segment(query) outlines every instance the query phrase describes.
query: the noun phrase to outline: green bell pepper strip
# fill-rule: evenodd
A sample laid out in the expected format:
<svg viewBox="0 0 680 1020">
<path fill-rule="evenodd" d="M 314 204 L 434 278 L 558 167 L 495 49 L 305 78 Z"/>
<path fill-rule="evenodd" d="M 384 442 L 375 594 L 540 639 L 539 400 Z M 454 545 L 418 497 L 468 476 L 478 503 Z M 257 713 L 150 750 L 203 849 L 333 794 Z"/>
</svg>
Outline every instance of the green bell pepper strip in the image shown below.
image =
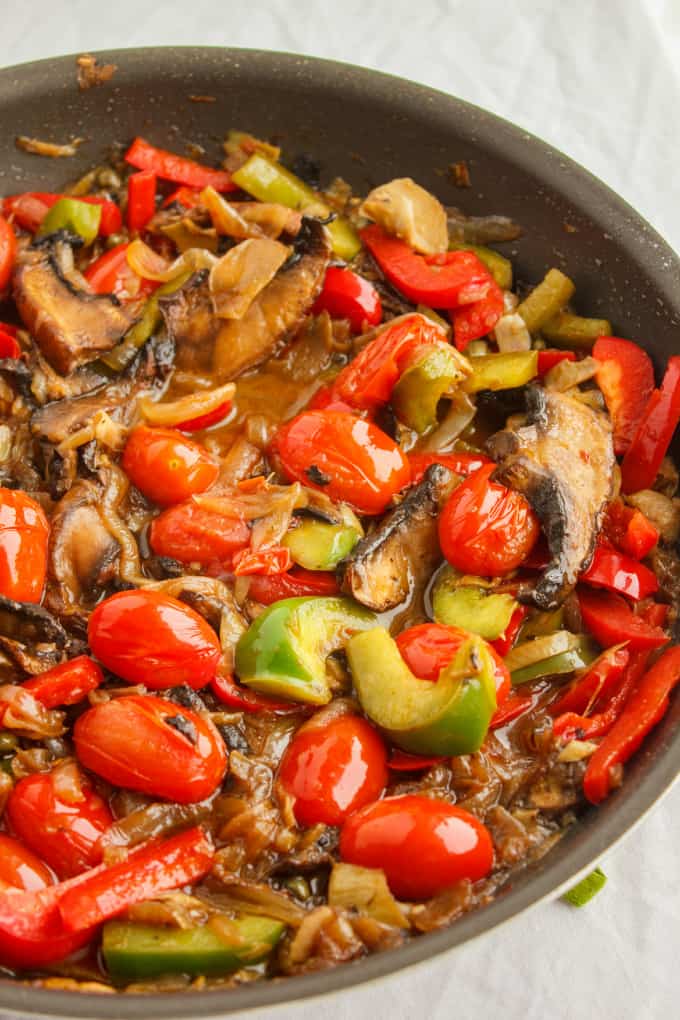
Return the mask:
<svg viewBox="0 0 680 1020">
<path fill-rule="evenodd" d="M 598 647 L 594 641 L 587 636 L 580 636 L 579 643 L 573 648 L 522 668 L 511 671 L 512 686 L 519 686 L 530 681 L 544 677 L 566 675 L 584 668 L 592 663 L 599 654 Z"/>
<path fill-rule="evenodd" d="M 574 907 L 582 907 L 587 904 L 590 900 L 600 892 L 607 882 L 606 874 L 598 867 L 575 886 L 563 895 L 562 899 Z"/>
<path fill-rule="evenodd" d="M 587 350 L 591 349 L 599 336 L 604 336 L 608 337 L 612 335 L 612 326 L 608 320 L 582 317 L 568 312 L 560 312 L 542 325 L 541 330 L 543 337 L 558 347 L 576 348 Z"/>
<path fill-rule="evenodd" d="M 261 201 L 275 203 L 322 218 L 327 217 L 332 210 L 315 191 L 283 166 L 259 153 L 254 153 L 232 176 L 232 181 L 241 189 Z M 361 242 L 356 231 L 348 219 L 340 216 L 327 225 L 335 254 L 348 262 L 361 250 Z"/>
<path fill-rule="evenodd" d="M 471 394 L 484 390 L 504 390 L 523 386 L 538 375 L 538 350 L 483 355 L 470 358 L 472 374 L 463 384 L 464 389 Z"/>
<path fill-rule="evenodd" d="M 264 693 L 310 704 L 325 705 L 332 699 L 332 691 L 327 675 L 325 661 L 330 654 L 343 648 L 351 635 L 375 627 L 376 617 L 349 599 L 342 597 L 302 597 L 281 600 L 268 607 L 249 627 L 236 646 L 235 661 L 236 672 L 242 684 Z"/>
<path fill-rule="evenodd" d="M 504 290 L 511 290 L 513 280 L 513 271 L 511 261 L 493 249 L 486 246 L 455 242 L 450 242 L 448 250 L 465 250 L 472 251 L 486 267 L 494 278 L 497 284 Z"/>
<path fill-rule="evenodd" d="M 366 715 L 402 750 L 421 755 L 461 755 L 475 752 L 481 746 L 496 708 L 496 688 L 493 657 L 482 640 L 474 634 L 464 641 L 453 660 L 440 674 L 436 682 L 419 679 L 408 668 L 395 642 L 384 628 L 376 628 L 352 637 L 345 649 L 359 700 Z"/>
<path fill-rule="evenodd" d="M 363 531 L 358 521 L 356 527 L 343 524 L 334 524 L 313 520 L 304 520 L 296 527 L 287 532 L 282 541 L 282 545 L 290 550 L 293 561 L 305 569 L 310 570 L 323 571 L 335 569 L 340 562 L 347 557 L 362 536 Z"/>
<path fill-rule="evenodd" d="M 178 974 L 216 976 L 228 974 L 245 966 L 258 963 L 267 958 L 285 930 L 284 923 L 265 917 L 247 915 L 231 920 L 235 937 L 234 944 L 229 944 L 207 926 L 185 929 L 176 929 L 165 926 L 145 925 L 122 921 L 110 921 L 103 927 L 102 954 L 108 971 L 113 981 L 122 982 L 155 978 L 168 974 Z"/>
<path fill-rule="evenodd" d="M 517 308 L 517 313 L 523 318 L 530 333 L 534 333 L 540 330 L 542 326 L 560 312 L 569 301 L 573 295 L 575 288 L 573 281 L 559 270 L 553 268 L 549 270 L 542 282 L 534 288 Z"/>
<path fill-rule="evenodd" d="M 444 343 L 417 349 L 410 364 L 402 373 L 392 392 L 391 399 L 392 408 L 398 420 L 421 435 L 438 425 L 437 408 L 440 400 L 459 381 L 465 377 L 465 369 L 461 367 L 461 358 L 455 349 Z"/>
<path fill-rule="evenodd" d="M 93 204 L 73 198 L 62 198 L 53 204 L 42 221 L 38 231 L 38 236 L 43 237 L 64 230 L 80 236 L 86 245 L 92 244 L 99 234 L 100 223 L 102 214 L 102 207 L 97 204 Z"/>
<path fill-rule="evenodd" d="M 460 628 L 479 635 L 486 640 L 492 641 L 504 634 L 518 605 L 516 601 L 510 594 L 490 592 L 481 584 L 462 583 L 460 576 L 450 569 L 443 570 L 435 583 L 432 593 L 432 603 L 434 620 L 439 623 Z M 471 580 L 465 577 L 466 583 Z"/>
</svg>

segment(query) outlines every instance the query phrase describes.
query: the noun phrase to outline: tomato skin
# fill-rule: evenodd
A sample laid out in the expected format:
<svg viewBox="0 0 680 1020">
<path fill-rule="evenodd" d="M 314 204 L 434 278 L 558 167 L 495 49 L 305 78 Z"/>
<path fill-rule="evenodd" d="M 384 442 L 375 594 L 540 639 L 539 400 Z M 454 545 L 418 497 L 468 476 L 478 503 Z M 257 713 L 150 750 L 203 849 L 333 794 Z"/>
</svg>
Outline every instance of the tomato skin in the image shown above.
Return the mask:
<svg viewBox="0 0 680 1020">
<path fill-rule="evenodd" d="M 279 782 L 294 799 L 294 812 L 299 825 L 310 826 L 320 823 L 334 826 L 342 824 L 350 814 L 379 797 L 387 784 L 386 748 L 377 731 L 362 717 L 351 715 L 342 715 L 325 724 L 314 725 L 313 720 L 297 733 L 283 756 L 278 774 Z"/>
<path fill-rule="evenodd" d="M 250 540 L 250 530 L 244 520 L 229 517 L 202 507 L 191 501 L 168 508 L 152 521 L 149 533 L 150 547 L 156 555 L 172 558 L 182 563 L 199 562 L 202 566 L 217 565 L 227 569 L 231 567 L 233 554 L 247 546 Z"/>
<path fill-rule="evenodd" d="M 445 802 L 418 795 L 404 795 L 376 801 L 352 815 L 342 829 L 339 847 L 342 860 L 359 866 L 383 869 L 392 892 L 398 897 L 407 900 L 426 899 L 464 878 L 476 882 L 488 874 L 493 864 L 493 844 L 487 828 L 469 812 Z"/>
<path fill-rule="evenodd" d="M 130 434 L 124 450 L 121 462 L 123 469 L 136 487 L 148 498 L 159 505 L 164 506 L 180 503 L 195 494 L 202 493 L 215 482 L 219 474 L 219 466 L 202 446 L 174 429 L 156 427 L 138 426 Z"/>
<path fill-rule="evenodd" d="M 12 225 L 2 216 L 0 216 L 0 292 L 4 290 L 9 285 L 16 256 L 16 238 Z"/>
<path fill-rule="evenodd" d="M 337 595 L 340 590 L 335 573 L 324 571 L 309 571 L 299 567 L 294 567 L 291 571 L 277 575 L 253 575 L 248 588 L 248 597 L 264 605 L 270 605 L 277 601 L 287 598 L 311 595 Z"/>
<path fill-rule="evenodd" d="M 408 628 L 397 636 L 396 642 L 402 657 L 413 674 L 421 679 L 433 682 L 437 681 L 441 672 L 451 661 L 461 645 L 470 635 L 464 629 L 432 623 L 427 623 Z M 511 682 L 510 674 L 502 659 L 490 643 L 486 642 L 487 646 L 495 662 L 496 696 L 497 707 L 501 705 L 510 692 Z"/>
<path fill-rule="evenodd" d="M 88 640 L 93 653 L 105 667 L 130 683 L 143 683 L 154 691 L 186 683 L 196 690 L 206 685 L 214 677 L 221 654 L 221 647 L 217 636 L 205 619 L 184 603 L 165 594 L 151 590 L 129 590 L 117 593 L 101 602 L 91 615 L 88 627 Z"/>
<path fill-rule="evenodd" d="M 48 521 L 40 505 L 23 491 L 0 488 L 0 594 L 15 601 L 37 603 L 41 600 L 46 577 L 49 528 Z"/>
<path fill-rule="evenodd" d="M 532 549 L 539 536 L 539 522 L 523 495 L 489 479 L 496 466 L 491 464 L 473 473 L 454 490 L 439 518 L 439 539 L 443 554 L 451 565 L 465 573 L 488 577 L 500 576 L 508 573 L 520 566 Z"/>
<path fill-rule="evenodd" d="M 384 510 L 393 496 L 410 482 L 410 471 L 407 458 L 396 444 L 374 424 L 339 411 L 305 411 L 279 429 L 272 445 L 288 478 L 324 492 L 334 500 L 347 502 L 362 514 L 379 514 Z M 329 480 L 326 485 L 314 480 L 319 474 Z"/>
<path fill-rule="evenodd" d="M 8 887 L 30 891 L 41 889 L 53 884 L 54 879 L 51 871 L 34 853 L 17 840 L 5 834 L 0 834 L 0 891 Z"/>
<path fill-rule="evenodd" d="M 190 710 L 153 695 L 132 695 L 110 700 L 89 709 L 76 722 L 73 735 L 77 756 L 83 765 L 113 784 L 180 803 L 193 803 L 204 799 L 212 794 L 220 783 L 227 769 L 227 755 L 224 743 L 213 723 Z M 169 719 L 179 720 L 191 734 L 195 741 L 170 723 Z"/>
<path fill-rule="evenodd" d="M 39 854 L 60 879 L 67 879 L 99 864 L 102 860 L 101 837 L 114 821 L 107 804 L 86 781 L 82 783 L 83 799 L 67 803 L 56 795 L 53 773 L 38 773 L 20 780 L 10 795 L 7 806 L 7 816 L 13 833 L 33 852 Z"/>
</svg>

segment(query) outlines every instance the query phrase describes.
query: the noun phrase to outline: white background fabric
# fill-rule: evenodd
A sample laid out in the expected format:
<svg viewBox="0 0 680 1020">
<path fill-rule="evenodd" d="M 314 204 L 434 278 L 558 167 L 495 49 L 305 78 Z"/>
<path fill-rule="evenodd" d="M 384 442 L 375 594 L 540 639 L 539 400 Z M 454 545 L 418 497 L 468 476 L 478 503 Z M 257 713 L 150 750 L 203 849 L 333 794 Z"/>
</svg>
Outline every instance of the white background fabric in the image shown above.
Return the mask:
<svg viewBox="0 0 680 1020">
<path fill-rule="evenodd" d="M 154 44 L 214 44 L 286 50 L 362 64 L 418 80 L 488 108 L 544 138 L 596 173 L 648 218 L 676 249 L 680 251 L 680 0 L 393 0 L 389 3 L 361 0 L 166 0 L 160 5 L 128 0 L 97 4 L 84 0 L 3 0 L 0 63 L 6 65 L 68 52 Z M 680 1016 L 680 788 L 676 787 L 640 827 L 602 861 L 610 883 L 591 905 L 579 911 L 558 902 L 539 905 L 494 933 L 445 956 L 375 984 L 319 1000 L 265 1011 L 272 1020 L 317 1020 L 320 1012 L 334 1020 L 399 1020 L 421 1016 L 431 1020 L 591 1020 L 658 1020 Z M 249 1016 L 264 1020 L 264 1011 Z"/>
</svg>

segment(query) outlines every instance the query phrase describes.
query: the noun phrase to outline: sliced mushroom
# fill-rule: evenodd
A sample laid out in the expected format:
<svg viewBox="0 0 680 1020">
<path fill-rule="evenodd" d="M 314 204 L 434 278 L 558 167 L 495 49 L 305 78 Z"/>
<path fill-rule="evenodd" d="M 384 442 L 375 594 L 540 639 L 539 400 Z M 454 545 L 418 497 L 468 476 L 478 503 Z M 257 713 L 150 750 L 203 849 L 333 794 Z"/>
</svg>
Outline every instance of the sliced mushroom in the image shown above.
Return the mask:
<svg viewBox="0 0 680 1020">
<path fill-rule="evenodd" d="M 343 589 L 368 608 L 380 612 L 396 607 L 405 600 L 413 586 L 425 581 L 441 558 L 437 535 L 437 517 L 457 481 L 457 476 L 444 466 L 435 464 L 429 467 L 420 483 L 412 488 L 402 503 L 388 514 L 378 528 L 357 544 L 347 562 L 343 580 Z"/>
<path fill-rule="evenodd" d="M 389 233 L 398 236 L 415 250 L 427 255 L 444 253 L 448 246 L 447 213 L 437 198 L 410 178 L 395 179 L 372 190 L 360 207 L 361 214 L 375 221 Z"/>
<path fill-rule="evenodd" d="M 611 421 L 608 416 L 567 395 L 534 385 L 526 388 L 527 423 L 515 430 L 507 429 L 491 437 L 486 447 L 499 465 L 494 478 L 526 495 L 540 519 L 547 538 L 551 559 L 535 586 L 520 593 L 520 597 L 545 610 L 556 608 L 575 586 L 578 576 L 590 563 L 606 502 L 611 498 L 614 485 L 614 458 Z"/>
<path fill-rule="evenodd" d="M 57 619 L 44 607 L 27 603 L 22 603 L 0 596 L 0 676 L 4 682 L 20 680 L 27 674 L 36 675 L 60 663 L 63 659 L 70 642 L 68 635 Z"/>
<path fill-rule="evenodd" d="M 209 285 L 215 314 L 219 319 L 242 320 L 255 299 L 272 280 L 291 252 L 289 248 L 277 241 L 265 238 L 253 238 L 240 242 L 222 256 L 210 272 Z"/>
<path fill-rule="evenodd" d="M 114 347 L 128 330 L 140 312 L 137 305 L 123 307 L 113 295 L 99 295 L 85 289 L 83 278 L 73 268 L 72 237 L 60 232 L 33 244 L 20 255 L 14 275 L 14 295 L 21 318 L 37 342 L 46 359 L 56 370 L 65 375 Z"/>
<path fill-rule="evenodd" d="M 55 594 L 64 613 L 84 604 L 93 604 L 101 596 L 103 587 L 116 576 L 120 550 L 119 545 L 106 528 L 99 511 L 102 501 L 102 488 L 93 481 L 79 480 L 59 502 L 52 517 L 49 554 L 49 574 L 56 587 Z"/>
</svg>

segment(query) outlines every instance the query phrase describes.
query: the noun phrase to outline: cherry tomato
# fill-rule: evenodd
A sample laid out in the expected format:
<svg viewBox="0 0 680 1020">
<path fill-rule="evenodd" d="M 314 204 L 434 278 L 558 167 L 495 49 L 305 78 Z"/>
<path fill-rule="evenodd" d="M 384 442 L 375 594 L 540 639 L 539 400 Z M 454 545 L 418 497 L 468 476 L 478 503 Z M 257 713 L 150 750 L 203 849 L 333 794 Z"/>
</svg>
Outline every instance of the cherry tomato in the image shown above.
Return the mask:
<svg viewBox="0 0 680 1020">
<path fill-rule="evenodd" d="M 422 479 L 427 469 L 433 464 L 440 464 L 447 467 L 456 474 L 466 477 L 470 474 L 491 463 L 490 459 L 483 454 L 476 454 L 459 451 L 438 454 L 434 453 L 410 453 L 408 457 L 411 469 L 412 479 L 412 484 L 418 484 Z"/>
<path fill-rule="evenodd" d="M 84 766 L 115 785 L 181 803 L 193 803 L 209 797 L 219 785 L 227 770 L 227 755 L 223 740 L 212 722 L 192 711 L 159 697 L 150 695 L 130 695 L 99 704 L 82 714 L 75 724 L 73 735 L 77 756 Z"/>
<path fill-rule="evenodd" d="M 299 567 L 294 567 L 290 572 L 277 575 L 254 575 L 249 583 L 248 594 L 249 598 L 264 605 L 269 605 L 282 599 L 312 595 L 334 595 L 339 593 L 339 587 L 335 573 L 323 571 L 309 571 Z"/>
<path fill-rule="evenodd" d="M 122 467 L 135 486 L 149 499 L 162 506 L 180 503 L 195 494 L 202 493 L 215 482 L 219 474 L 219 466 L 202 446 L 173 429 L 138 426 L 130 434 L 122 456 Z"/>
<path fill-rule="evenodd" d="M 342 715 L 325 724 L 315 725 L 313 720 L 298 731 L 283 756 L 278 775 L 281 785 L 294 799 L 294 811 L 297 821 L 305 827 L 321 823 L 334 826 L 342 824 L 353 811 L 379 798 L 387 782 L 386 750 L 382 739 L 373 727 L 360 716 Z"/>
<path fill-rule="evenodd" d="M 372 326 L 378 325 L 382 319 L 382 308 L 379 294 L 372 284 L 348 268 L 334 266 L 330 266 L 326 271 L 322 289 L 313 307 L 314 315 L 326 310 L 332 318 L 348 319 L 352 330 L 357 333 L 361 332 L 365 324 Z"/>
<path fill-rule="evenodd" d="M 62 663 L 27 681 L 21 686 L 28 691 L 49 710 L 63 705 L 74 705 L 84 699 L 88 693 L 100 686 L 104 679 L 102 670 L 90 657 L 83 655 Z"/>
<path fill-rule="evenodd" d="M 134 298 L 140 295 L 148 295 L 159 286 L 158 282 L 143 279 L 130 267 L 127 261 L 127 252 L 129 244 L 125 242 L 110 249 L 89 265 L 83 274 L 96 294 L 113 294 L 121 300 Z"/>
<path fill-rule="evenodd" d="M 273 447 L 287 476 L 326 493 L 332 500 L 348 502 L 362 514 L 379 514 L 384 510 L 393 496 L 410 482 L 410 471 L 407 458 L 394 441 L 372 423 L 338 411 L 305 411 L 280 428 L 274 440 Z"/>
<path fill-rule="evenodd" d="M 226 401 L 210 411 L 204 414 L 183 422 L 176 427 L 184 432 L 192 432 L 206 429 L 222 421 L 231 411 L 232 405 L 232 401 Z"/>
<path fill-rule="evenodd" d="M 496 466 L 491 464 L 474 472 L 454 490 L 439 518 L 439 541 L 445 557 L 456 568 L 465 573 L 489 577 L 504 575 L 519 567 L 530 552 L 539 537 L 539 522 L 523 495 L 489 480 Z"/>
<path fill-rule="evenodd" d="M 392 892 L 398 897 L 408 900 L 428 898 L 462 879 L 476 881 L 489 874 L 493 863 L 493 844 L 488 830 L 474 815 L 449 803 L 418 795 L 405 795 L 385 799 L 368 805 L 351 816 L 342 829 L 339 847 L 342 860 L 359 866 L 383 869 Z"/>
<path fill-rule="evenodd" d="M 2 216 L 0 216 L 0 292 L 5 290 L 10 281 L 16 256 L 16 238 L 12 225 Z"/>
<path fill-rule="evenodd" d="M 214 678 L 221 651 L 218 637 L 205 619 L 187 605 L 163 593 L 151 590 L 128 590 L 117 593 L 98 604 L 89 619 L 88 640 L 93 653 L 107 668 L 130 683 L 142 683 L 155 690 L 186 684 L 197 690 Z"/>
<path fill-rule="evenodd" d="M 182 563 L 198 562 L 204 567 L 212 565 L 230 569 L 234 553 L 248 546 L 250 539 L 250 530 L 244 520 L 227 516 L 201 507 L 191 501 L 166 509 L 152 522 L 149 534 L 150 547 L 156 555 L 172 558 Z"/>
<path fill-rule="evenodd" d="M 460 646 L 470 635 L 462 629 L 433 623 L 419 625 L 409 628 L 398 635 L 396 642 L 402 657 L 414 675 L 421 679 L 436 682 L 441 671 L 450 663 Z M 487 647 L 495 662 L 496 694 L 497 707 L 505 700 L 510 692 L 511 682 L 510 674 L 502 659 L 493 647 L 487 643 Z"/>
<path fill-rule="evenodd" d="M 23 491 L 0 488 L 0 594 L 15 601 L 37 603 L 41 600 L 46 576 L 49 527 L 47 519 L 40 505 Z"/>
<path fill-rule="evenodd" d="M 56 793 L 54 772 L 35 774 L 20 780 L 10 795 L 6 810 L 11 829 L 28 848 L 39 855 L 50 866 L 60 879 L 72 877 L 100 863 L 102 859 L 101 838 L 114 821 L 106 803 L 84 779 L 81 784 L 82 798 L 67 801 Z"/>
<path fill-rule="evenodd" d="M 4 834 L 0 834 L 0 891 L 7 887 L 33 891 L 47 887 L 53 883 L 53 875 L 47 866 L 30 850 L 17 840 Z"/>
</svg>

